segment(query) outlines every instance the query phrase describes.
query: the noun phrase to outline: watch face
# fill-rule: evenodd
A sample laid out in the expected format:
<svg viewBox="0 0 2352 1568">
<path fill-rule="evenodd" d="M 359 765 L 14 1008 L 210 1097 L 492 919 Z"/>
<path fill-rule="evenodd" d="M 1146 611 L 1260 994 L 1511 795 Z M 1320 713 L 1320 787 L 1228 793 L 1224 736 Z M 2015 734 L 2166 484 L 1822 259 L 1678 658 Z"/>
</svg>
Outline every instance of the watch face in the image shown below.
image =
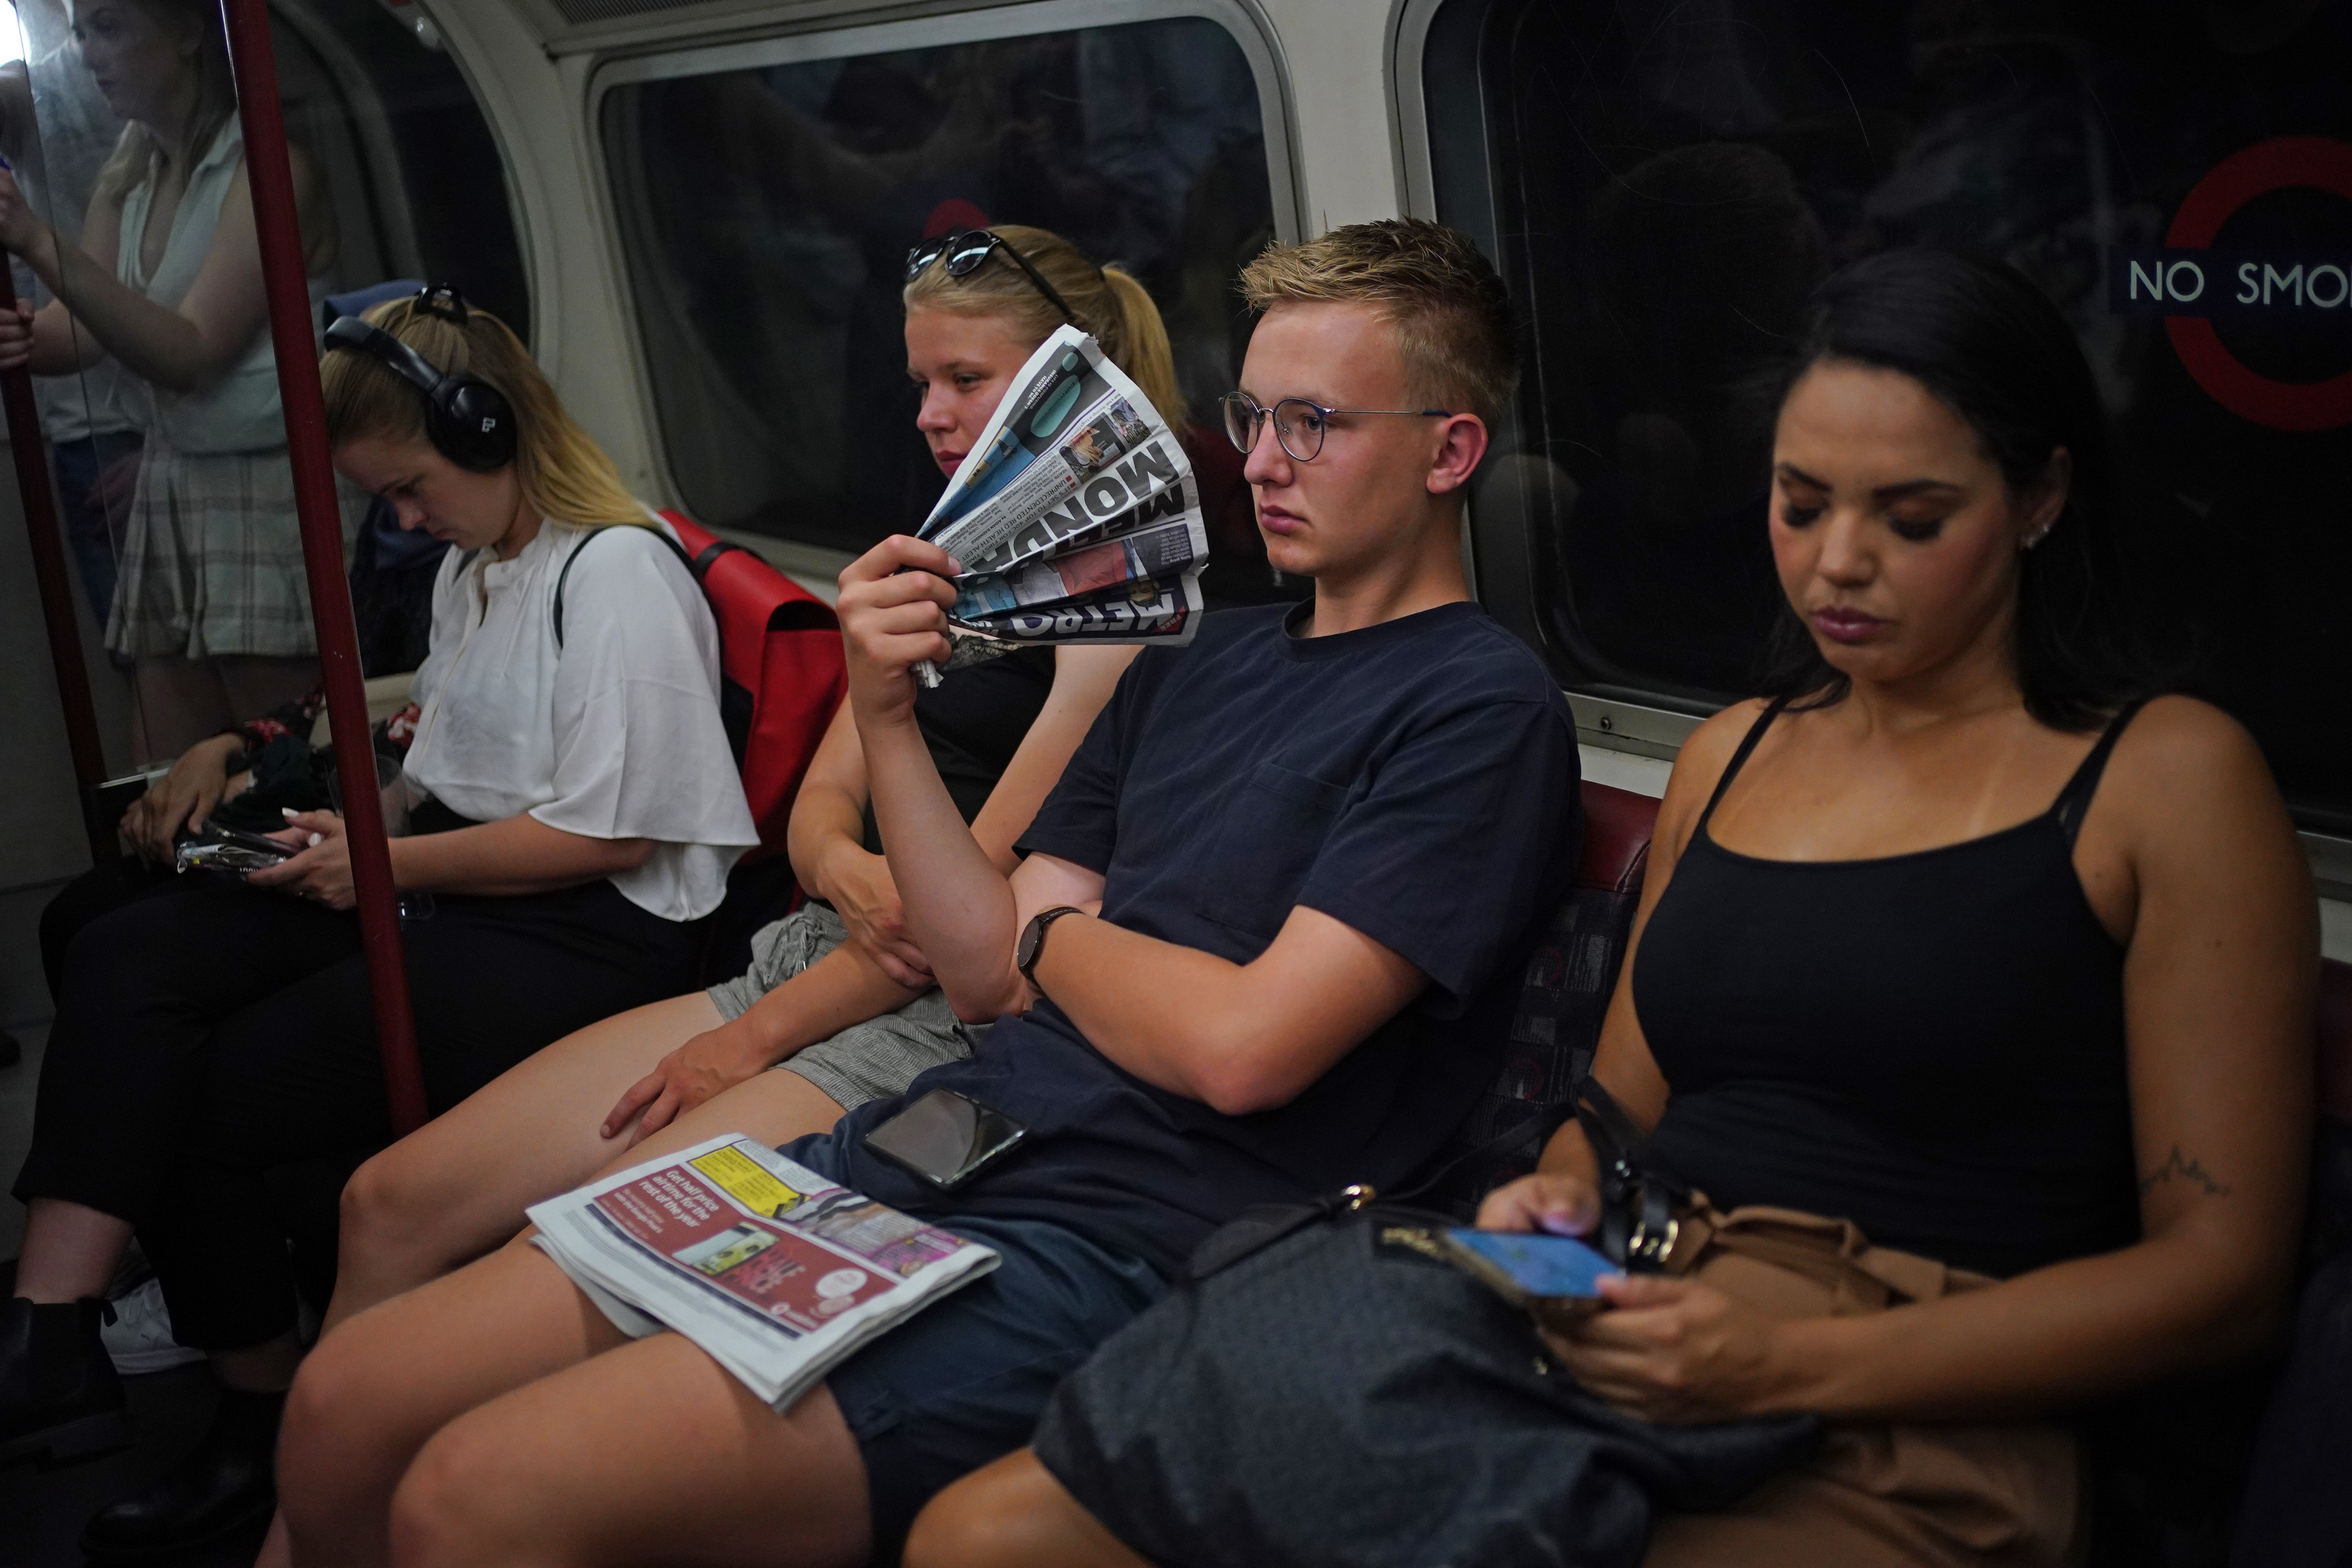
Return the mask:
<svg viewBox="0 0 2352 1568">
<path fill-rule="evenodd" d="M 1042 917 L 1034 917 L 1024 929 L 1016 948 L 1016 966 L 1025 973 L 1034 962 L 1041 941 L 1044 928 Z"/>
</svg>

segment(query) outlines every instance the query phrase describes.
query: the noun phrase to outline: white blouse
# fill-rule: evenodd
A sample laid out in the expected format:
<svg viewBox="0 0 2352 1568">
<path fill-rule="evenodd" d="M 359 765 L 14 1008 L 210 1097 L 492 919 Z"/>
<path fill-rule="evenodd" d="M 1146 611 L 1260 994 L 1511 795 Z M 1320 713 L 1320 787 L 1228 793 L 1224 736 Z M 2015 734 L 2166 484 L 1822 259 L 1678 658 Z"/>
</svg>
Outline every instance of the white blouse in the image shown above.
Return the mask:
<svg viewBox="0 0 2352 1568">
<path fill-rule="evenodd" d="M 486 823 L 527 812 L 550 826 L 589 837 L 655 839 L 656 848 L 642 866 L 610 877 L 620 892 L 648 912 L 681 922 L 706 915 L 721 902 L 729 868 L 758 839 L 720 718 L 719 637 L 711 612 L 683 563 L 646 530 L 625 526 L 594 531 L 551 521 L 509 562 L 489 551 L 448 552 L 435 584 L 430 651 L 411 685 L 420 710 L 404 772 L 412 784 L 461 816 Z M 551 621 L 555 585 L 567 558 L 586 543 L 563 586 L 564 641 L 559 651 Z"/>
</svg>

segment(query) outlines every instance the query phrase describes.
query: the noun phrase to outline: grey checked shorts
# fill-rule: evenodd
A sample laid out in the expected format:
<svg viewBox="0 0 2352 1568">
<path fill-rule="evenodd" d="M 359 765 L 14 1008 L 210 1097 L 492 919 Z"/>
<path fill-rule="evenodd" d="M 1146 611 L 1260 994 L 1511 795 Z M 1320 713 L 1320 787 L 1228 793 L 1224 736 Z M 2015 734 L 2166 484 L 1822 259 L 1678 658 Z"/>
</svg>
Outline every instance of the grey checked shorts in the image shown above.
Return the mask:
<svg viewBox="0 0 2352 1568">
<path fill-rule="evenodd" d="M 920 1072 L 971 1055 L 971 1037 L 940 991 L 933 987 L 897 1010 L 849 1027 L 788 1058 L 777 1068 L 803 1076 L 846 1110 L 872 1100 L 898 1097 Z M 762 928 L 752 938 L 752 964 L 745 973 L 709 988 L 708 994 L 726 1021 L 740 1017 L 767 994 L 845 942 L 847 930 L 831 907 L 812 902 L 782 920 Z"/>
</svg>

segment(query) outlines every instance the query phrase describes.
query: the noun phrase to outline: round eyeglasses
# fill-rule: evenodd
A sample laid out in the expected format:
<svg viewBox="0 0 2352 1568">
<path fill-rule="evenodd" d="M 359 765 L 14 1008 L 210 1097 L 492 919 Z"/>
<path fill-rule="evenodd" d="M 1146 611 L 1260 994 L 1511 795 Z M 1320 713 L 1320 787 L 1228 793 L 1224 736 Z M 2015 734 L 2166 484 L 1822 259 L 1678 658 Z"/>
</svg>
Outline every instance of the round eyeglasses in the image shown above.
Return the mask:
<svg viewBox="0 0 2352 1568">
<path fill-rule="evenodd" d="M 990 230 L 957 230 L 909 248 L 904 278 L 910 283 L 935 261 L 942 262 L 942 270 L 950 278 L 961 279 L 978 268 L 992 250 L 1001 247 L 1042 294 L 1072 325 L 1084 326 L 1066 301 L 1015 247 Z"/>
<path fill-rule="evenodd" d="M 1269 408 L 1258 404 L 1248 393 L 1235 391 L 1220 399 L 1225 432 L 1236 449 L 1246 455 L 1254 450 L 1270 416 L 1280 447 L 1292 458 L 1302 463 L 1314 460 L 1322 449 L 1330 417 L 1335 415 L 1452 417 L 1453 411 L 1439 408 L 1408 409 L 1328 408 L 1300 397 L 1284 398 Z"/>
</svg>

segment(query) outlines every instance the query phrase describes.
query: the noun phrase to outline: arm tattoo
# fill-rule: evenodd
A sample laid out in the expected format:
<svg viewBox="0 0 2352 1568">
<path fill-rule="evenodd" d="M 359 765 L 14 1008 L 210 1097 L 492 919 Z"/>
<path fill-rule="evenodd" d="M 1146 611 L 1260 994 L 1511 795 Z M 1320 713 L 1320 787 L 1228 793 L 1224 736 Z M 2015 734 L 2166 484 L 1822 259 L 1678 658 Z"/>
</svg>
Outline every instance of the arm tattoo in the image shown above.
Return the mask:
<svg viewBox="0 0 2352 1568">
<path fill-rule="evenodd" d="M 2216 1179 L 2193 1157 L 2185 1156 L 2179 1145 L 2175 1143 L 2166 1162 L 2153 1172 L 2140 1179 L 2137 1189 L 2144 1197 L 2158 1185 L 2177 1177 L 2200 1188 L 2207 1195 L 2228 1196 L 2232 1189 Z"/>
</svg>

